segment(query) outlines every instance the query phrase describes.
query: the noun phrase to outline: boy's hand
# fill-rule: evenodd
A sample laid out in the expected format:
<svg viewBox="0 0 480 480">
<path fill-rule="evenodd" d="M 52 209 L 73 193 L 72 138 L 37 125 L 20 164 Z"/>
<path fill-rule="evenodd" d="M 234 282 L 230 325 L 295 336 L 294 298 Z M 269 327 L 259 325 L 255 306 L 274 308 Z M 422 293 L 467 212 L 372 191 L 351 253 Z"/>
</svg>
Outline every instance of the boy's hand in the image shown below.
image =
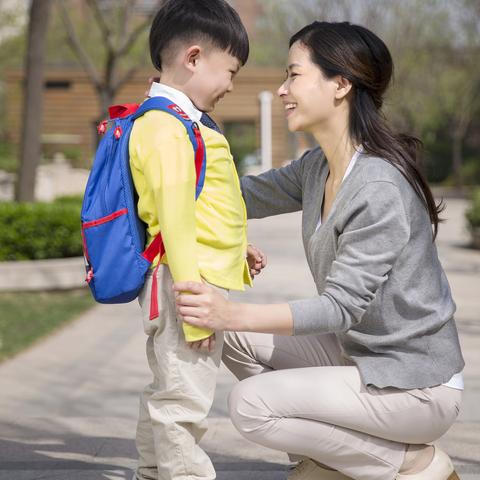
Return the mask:
<svg viewBox="0 0 480 480">
<path fill-rule="evenodd" d="M 188 347 L 191 349 L 201 352 L 210 352 L 210 353 L 214 351 L 216 342 L 215 333 L 214 333 L 209 337 L 198 341 L 192 342 L 187 342 Z"/>
<path fill-rule="evenodd" d="M 248 244 L 247 251 L 247 261 L 250 270 L 250 274 L 252 278 L 257 275 L 261 273 L 261 271 L 267 264 L 267 258 L 265 254 L 260 250 L 252 244 Z"/>
<path fill-rule="evenodd" d="M 149 85 L 147 90 L 145 92 L 145 97 L 148 98 L 149 98 L 150 89 L 153 82 L 155 82 L 159 83 L 160 81 L 160 77 L 149 77 L 148 80 Z"/>
</svg>

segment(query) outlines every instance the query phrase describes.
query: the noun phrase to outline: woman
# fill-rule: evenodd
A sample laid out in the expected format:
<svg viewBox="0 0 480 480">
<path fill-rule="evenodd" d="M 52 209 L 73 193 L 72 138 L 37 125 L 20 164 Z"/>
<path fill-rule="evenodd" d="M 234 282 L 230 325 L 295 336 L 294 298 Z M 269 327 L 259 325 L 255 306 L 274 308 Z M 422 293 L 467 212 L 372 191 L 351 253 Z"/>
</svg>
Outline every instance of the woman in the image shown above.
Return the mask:
<svg viewBox="0 0 480 480">
<path fill-rule="evenodd" d="M 419 480 L 458 480 L 448 455 L 427 443 L 435 441 L 447 431 L 457 417 L 463 386 L 462 370 L 464 365 L 453 315 L 455 307 L 434 243 L 441 208 L 437 206 L 418 164 L 418 139 L 393 133 L 382 114 L 382 100 L 394 70 L 387 46 L 368 29 L 346 23 L 315 22 L 291 37 L 286 81 L 277 92 L 284 103 L 290 131 L 311 132 L 320 146 L 286 167 L 242 179 L 242 188 L 250 219 L 303 210 L 302 233 L 307 259 L 318 289 L 318 296 L 277 305 L 254 305 L 229 302 L 207 286 L 189 282 L 175 285 L 176 292 L 189 291 L 196 295 L 177 294 L 177 310 L 184 320 L 194 325 L 233 332 L 227 335 L 223 361 L 241 381 L 233 390 L 229 399 L 232 422 L 243 435 L 254 442 L 304 458 L 288 477 L 296 479 Z"/>
</svg>

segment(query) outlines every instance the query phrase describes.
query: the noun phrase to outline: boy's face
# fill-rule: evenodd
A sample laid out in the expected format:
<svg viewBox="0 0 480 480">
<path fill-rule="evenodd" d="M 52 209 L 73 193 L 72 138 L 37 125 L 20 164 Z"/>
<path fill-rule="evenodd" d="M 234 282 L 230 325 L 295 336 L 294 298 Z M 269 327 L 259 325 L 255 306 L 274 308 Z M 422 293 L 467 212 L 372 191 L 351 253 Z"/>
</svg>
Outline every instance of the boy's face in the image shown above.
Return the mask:
<svg viewBox="0 0 480 480">
<path fill-rule="evenodd" d="M 227 93 L 233 91 L 233 80 L 240 67 L 240 61 L 227 52 L 217 48 L 210 48 L 208 49 L 202 49 L 197 58 L 189 93 L 190 98 L 198 109 L 205 112 L 209 112 L 213 111 L 218 101 Z"/>
</svg>

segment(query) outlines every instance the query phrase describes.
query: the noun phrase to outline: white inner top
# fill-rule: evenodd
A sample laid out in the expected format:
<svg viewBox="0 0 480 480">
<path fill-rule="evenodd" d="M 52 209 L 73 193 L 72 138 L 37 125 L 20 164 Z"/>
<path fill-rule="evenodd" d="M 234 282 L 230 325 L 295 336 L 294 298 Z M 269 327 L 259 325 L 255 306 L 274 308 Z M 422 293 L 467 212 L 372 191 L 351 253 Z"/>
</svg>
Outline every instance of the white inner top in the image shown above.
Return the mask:
<svg viewBox="0 0 480 480">
<path fill-rule="evenodd" d="M 189 97 L 184 93 L 174 88 L 157 82 L 153 82 L 149 91 L 149 97 L 163 96 L 167 98 L 179 106 L 188 116 L 192 120 L 199 123 L 203 112 L 197 109 Z"/>
<path fill-rule="evenodd" d="M 451 379 L 447 382 L 442 385 L 452 388 L 460 390 L 464 390 L 464 382 L 463 371 L 453 375 Z M 360 155 L 364 152 L 361 146 L 354 154 L 351 159 L 343 177 L 342 181 L 343 182 L 351 172 Z M 320 213 L 320 217 L 315 231 L 316 231 L 321 227 L 322 223 L 322 216 Z"/>
</svg>

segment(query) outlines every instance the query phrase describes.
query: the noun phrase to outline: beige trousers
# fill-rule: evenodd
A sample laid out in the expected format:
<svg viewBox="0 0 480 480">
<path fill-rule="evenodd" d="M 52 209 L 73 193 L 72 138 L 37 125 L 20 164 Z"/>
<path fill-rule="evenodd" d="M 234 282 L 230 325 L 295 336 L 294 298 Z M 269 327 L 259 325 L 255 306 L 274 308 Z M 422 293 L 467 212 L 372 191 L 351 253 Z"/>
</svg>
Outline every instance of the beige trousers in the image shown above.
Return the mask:
<svg viewBox="0 0 480 480">
<path fill-rule="evenodd" d="M 223 361 L 241 382 L 235 386 L 229 397 L 230 416 L 235 426 L 246 438 L 265 446 L 299 456 L 308 457 L 337 470 L 356 480 L 393 480 L 403 462 L 407 445 L 428 443 L 436 440 L 446 432 L 457 417 L 461 398 L 461 391 L 443 386 L 422 389 L 404 390 L 389 388 L 366 387 L 362 384 L 357 367 L 343 355 L 337 337 L 333 334 L 290 337 L 255 333 L 228 333 L 225 337 Z"/>
<path fill-rule="evenodd" d="M 137 478 L 143 480 L 188 480 L 212 479 L 216 477 L 214 468 L 207 454 L 197 445 L 206 430 L 206 418 L 213 402 L 217 373 L 220 362 L 223 343 L 223 334 L 216 331 L 216 347 L 213 353 L 200 353 L 189 348 L 185 341 L 181 322 L 177 318 L 172 287 L 172 277 L 167 266 L 161 265 L 158 270 L 158 294 L 160 317 L 150 322 L 149 317 L 152 273 L 148 277 L 139 299 L 142 310 L 143 323 L 145 332 L 148 336 L 146 347 L 147 358 L 153 377 L 152 383 L 146 386 L 140 400 L 140 407 L 136 438 L 136 444 L 139 455 Z"/>
</svg>

